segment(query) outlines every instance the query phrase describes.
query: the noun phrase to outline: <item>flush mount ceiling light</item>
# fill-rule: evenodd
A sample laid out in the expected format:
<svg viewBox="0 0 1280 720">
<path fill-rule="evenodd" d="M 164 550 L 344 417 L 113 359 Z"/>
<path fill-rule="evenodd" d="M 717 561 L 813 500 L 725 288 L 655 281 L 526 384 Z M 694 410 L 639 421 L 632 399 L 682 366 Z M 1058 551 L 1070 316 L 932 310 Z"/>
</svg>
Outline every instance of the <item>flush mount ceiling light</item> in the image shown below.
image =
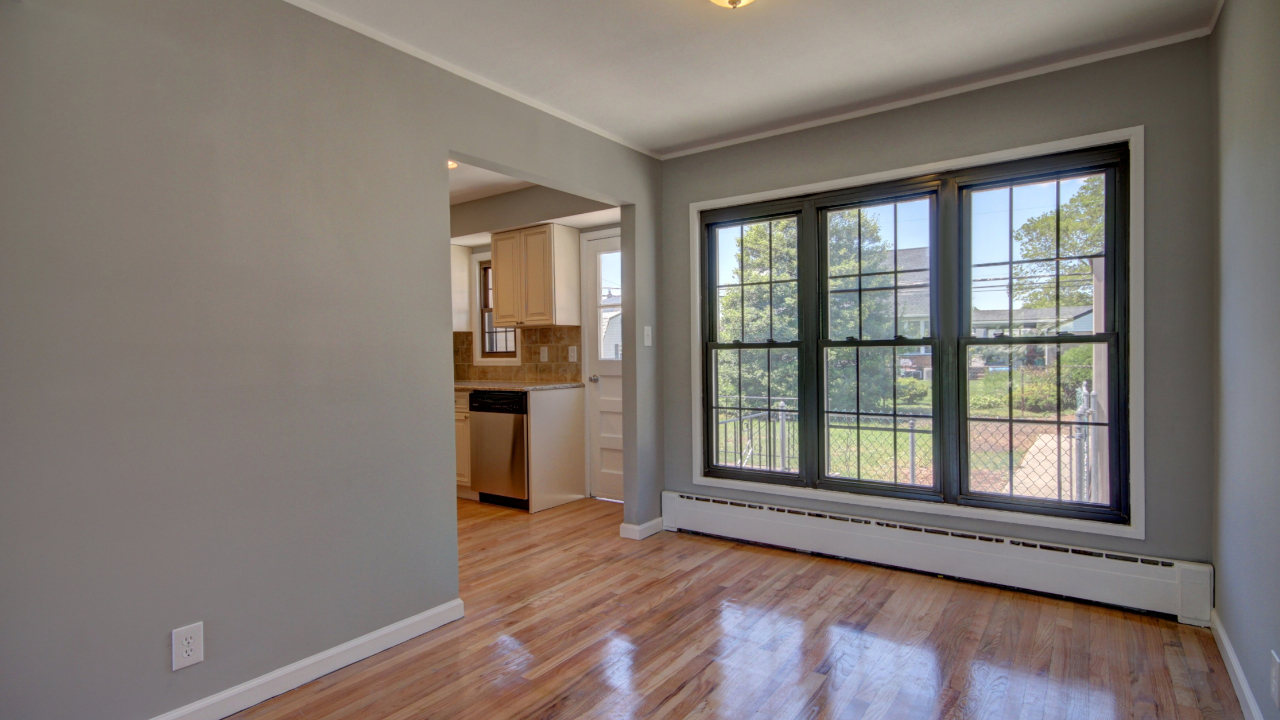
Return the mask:
<svg viewBox="0 0 1280 720">
<path fill-rule="evenodd" d="M 447 164 L 448 169 L 455 169 L 459 166 L 455 161 L 449 160 L 448 159 Z"/>
<path fill-rule="evenodd" d="M 722 7 L 734 9 L 750 4 L 754 0 L 710 0 L 715 4 Z"/>
</svg>

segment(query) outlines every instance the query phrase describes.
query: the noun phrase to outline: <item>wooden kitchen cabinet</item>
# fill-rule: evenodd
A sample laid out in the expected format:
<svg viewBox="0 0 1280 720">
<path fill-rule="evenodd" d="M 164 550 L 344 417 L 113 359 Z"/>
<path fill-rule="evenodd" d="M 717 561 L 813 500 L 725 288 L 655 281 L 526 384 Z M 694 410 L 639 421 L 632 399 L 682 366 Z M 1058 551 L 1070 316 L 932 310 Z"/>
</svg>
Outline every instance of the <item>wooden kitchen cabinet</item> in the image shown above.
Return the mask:
<svg viewBox="0 0 1280 720">
<path fill-rule="evenodd" d="M 468 408 L 468 392 L 455 392 L 455 436 L 456 468 L 456 480 L 458 485 L 469 487 L 471 483 L 470 460 L 471 460 L 470 415 Z"/>
<path fill-rule="evenodd" d="M 554 224 L 546 224 L 537 226 L 493 234 L 491 253 L 494 293 L 493 324 L 499 327 L 528 327 L 581 324 L 580 295 L 579 234 L 576 229 Z"/>
</svg>

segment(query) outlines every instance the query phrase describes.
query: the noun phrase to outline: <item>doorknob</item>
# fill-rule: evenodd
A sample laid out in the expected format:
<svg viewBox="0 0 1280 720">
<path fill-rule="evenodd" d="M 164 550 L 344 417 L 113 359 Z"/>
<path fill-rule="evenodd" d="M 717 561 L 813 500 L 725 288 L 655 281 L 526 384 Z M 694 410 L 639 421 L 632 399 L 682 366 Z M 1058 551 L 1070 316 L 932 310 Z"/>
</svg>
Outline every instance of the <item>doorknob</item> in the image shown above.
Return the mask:
<svg viewBox="0 0 1280 720">
<path fill-rule="evenodd" d="M 598 375 L 593 375 L 588 378 L 590 382 L 594 383 L 598 383 L 600 379 Z"/>
</svg>

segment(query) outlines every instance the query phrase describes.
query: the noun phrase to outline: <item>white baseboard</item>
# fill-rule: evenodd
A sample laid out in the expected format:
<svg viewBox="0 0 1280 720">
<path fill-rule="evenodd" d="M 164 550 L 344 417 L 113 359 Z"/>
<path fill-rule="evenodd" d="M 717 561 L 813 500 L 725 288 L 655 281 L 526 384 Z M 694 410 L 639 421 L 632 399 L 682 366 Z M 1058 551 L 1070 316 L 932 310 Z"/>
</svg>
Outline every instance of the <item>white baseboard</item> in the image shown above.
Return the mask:
<svg viewBox="0 0 1280 720">
<path fill-rule="evenodd" d="M 1213 569 L 1212 565 L 1038 542 L 982 533 L 968 533 L 921 525 L 889 522 L 835 513 L 818 512 L 665 491 L 663 495 L 663 516 L 668 530 L 680 529 L 850 559 L 1177 616 L 1180 622 L 1201 626 L 1210 625 Z"/>
<path fill-rule="evenodd" d="M 1253 693 L 1219 615 L 1216 610 L 1212 611 L 1210 628 L 1225 663 L 1231 680 L 1246 720 L 1264 720 L 1261 710 Z"/>
<path fill-rule="evenodd" d="M 410 617 L 203 699 L 155 717 L 151 720 L 219 720 L 278 695 L 303 685 L 322 676 L 418 636 L 464 616 L 463 601 L 459 598 Z"/>
<path fill-rule="evenodd" d="M 663 517 L 659 517 L 639 525 L 624 523 L 620 525 L 620 537 L 635 540 L 641 540 L 664 530 Z"/>
</svg>

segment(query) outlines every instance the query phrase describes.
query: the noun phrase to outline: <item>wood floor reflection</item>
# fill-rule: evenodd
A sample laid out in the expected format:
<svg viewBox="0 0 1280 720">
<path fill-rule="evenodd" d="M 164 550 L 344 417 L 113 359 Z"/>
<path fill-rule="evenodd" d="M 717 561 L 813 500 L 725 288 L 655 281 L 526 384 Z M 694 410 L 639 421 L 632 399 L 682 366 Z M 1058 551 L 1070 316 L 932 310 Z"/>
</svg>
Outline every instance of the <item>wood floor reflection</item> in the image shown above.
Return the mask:
<svg viewBox="0 0 1280 720">
<path fill-rule="evenodd" d="M 893 570 L 684 534 L 663 533 L 640 542 L 618 538 L 621 505 L 587 499 L 534 515 L 458 500 L 462 595 L 467 617 L 238 714 L 237 720 L 592 718 L 899 718 L 1170 719 L 1243 717 L 1210 632 L 1151 617 Z"/>
</svg>

